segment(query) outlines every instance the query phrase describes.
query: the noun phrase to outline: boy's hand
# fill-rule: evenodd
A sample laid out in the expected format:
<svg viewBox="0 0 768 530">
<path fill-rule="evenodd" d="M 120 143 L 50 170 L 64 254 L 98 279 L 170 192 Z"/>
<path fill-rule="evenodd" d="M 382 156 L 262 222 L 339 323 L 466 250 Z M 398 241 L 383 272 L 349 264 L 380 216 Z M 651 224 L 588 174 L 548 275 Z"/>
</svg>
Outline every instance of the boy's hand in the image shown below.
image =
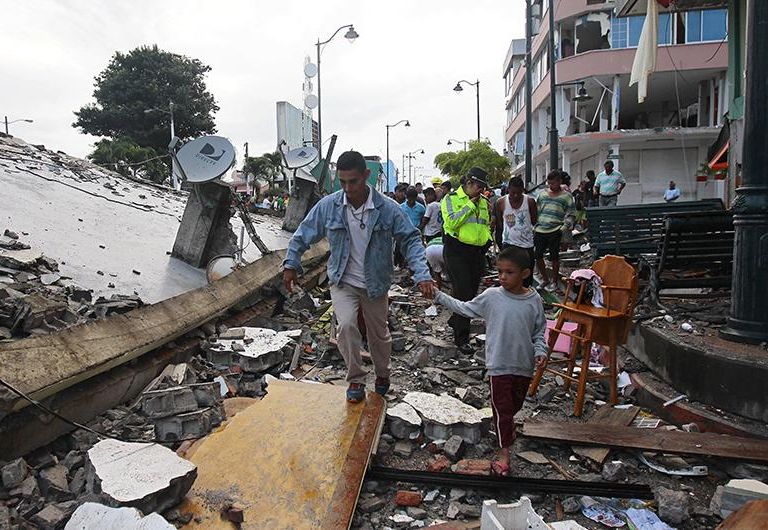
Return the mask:
<svg viewBox="0 0 768 530">
<path fill-rule="evenodd" d="M 418 284 L 418 286 L 423 296 L 428 299 L 433 299 L 435 295 L 435 285 L 434 281 L 423 281 Z"/>
<path fill-rule="evenodd" d="M 536 356 L 535 359 L 535 368 L 538 369 L 542 368 L 545 364 L 546 360 L 546 356 Z"/>
</svg>

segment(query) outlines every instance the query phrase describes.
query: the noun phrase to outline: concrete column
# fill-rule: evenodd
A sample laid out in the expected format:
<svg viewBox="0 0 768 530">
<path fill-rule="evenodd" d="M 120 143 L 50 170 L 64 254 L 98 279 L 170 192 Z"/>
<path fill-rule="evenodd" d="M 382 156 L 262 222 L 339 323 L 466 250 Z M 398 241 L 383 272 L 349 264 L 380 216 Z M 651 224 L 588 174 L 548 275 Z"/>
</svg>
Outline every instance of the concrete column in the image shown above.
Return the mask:
<svg viewBox="0 0 768 530">
<path fill-rule="evenodd" d="M 561 168 L 566 172 L 570 174 L 571 172 L 571 152 L 567 150 L 561 150 L 562 159 L 561 160 Z M 576 184 L 576 179 L 572 179 L 572 183 L 574 188 Z"/>
<path fill-rule="evenodd" d="M 620 144 L 612 144 L 608 147 L 611 152 L 612 160 L 614 164 L 614 168 L 617 170 L 620 170 Z"/>
<path fill-rule="evenodd" d="M 613 88 L 611 111 L 611 127 L 614 131 L 619 128 L 620 100 L 621 98 L 621 91 L 620 76 L 616 74 L 613 79 Z"/>
</svg>

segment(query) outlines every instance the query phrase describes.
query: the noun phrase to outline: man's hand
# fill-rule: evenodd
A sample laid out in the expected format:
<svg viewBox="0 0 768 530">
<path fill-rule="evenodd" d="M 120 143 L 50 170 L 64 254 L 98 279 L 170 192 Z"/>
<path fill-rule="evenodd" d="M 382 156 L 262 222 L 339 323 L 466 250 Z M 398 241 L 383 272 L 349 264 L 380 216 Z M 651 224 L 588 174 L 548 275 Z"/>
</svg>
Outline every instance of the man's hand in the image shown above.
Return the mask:
<svg viewBox="0 0 768 530">
<path fill-rule="evenodd" d="M 431 281 L 423 281 L 418 284 L 418 286 L 423 296 L 428 299 L 433 299 L 435 295 L 435 282 L 430 280 Z"/>
<path fill-rule="evenodd" d="M 295 270 L 291 269 L 284 269 L 283 274 L 283 283 L 288 292 L 291 293 L 293 292 L 293 286 L 297 279 L 297 274 Z"/>
<path fill-rule="evenodd" d="M 535 368 L 538 369 L 542 368 L 545 364 L 546 360 L 546 356 L 536 356 L 535 359 Z"/>
</svg>

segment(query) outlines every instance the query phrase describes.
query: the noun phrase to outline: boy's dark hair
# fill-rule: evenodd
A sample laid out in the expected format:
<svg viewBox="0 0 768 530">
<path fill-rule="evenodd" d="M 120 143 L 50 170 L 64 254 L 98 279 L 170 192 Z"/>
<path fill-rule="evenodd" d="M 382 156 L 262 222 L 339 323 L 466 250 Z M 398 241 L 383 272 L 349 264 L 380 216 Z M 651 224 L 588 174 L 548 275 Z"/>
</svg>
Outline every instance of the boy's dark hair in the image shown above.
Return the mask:
<svg viewBox="0 0 768 530">
<path fill-rule="evenodd" d="M 509 182 L 508 187 L 521 188 L 525 189 L 524 188 L 524 183 L 522 178 L 518 176 L 517 176 L 510 178 Z"/>
<path fill-rule="evenodd" d="M 408 187 L 406 191 L 406 197 L 409 199 L 415 199 L 418 197 L 418 193 L 415 187 Z"/>
<path fill-rule="evenodd" d="M 356 170 L 361 175 L 365 173 L 367 166 L 364 158 L 361 153 L 354 151 L 347 151 L 340 155 L 337 161 L 337 170 L 342 171 Z"/>
<path fill-rule="evenodd" d="M 595 175 L 595 171 L 593 170 L 587 170 L 586 175 L 587 178 L 594 177 Z"/>
<path fill-rule="evenodd" d="M 547 176 L 547 181 L 552 180 L 560 180 L 562 183 L 562 173 L 559 169 L 555 169 L 550 172 Z"/>
<path fill-rule="evenodd" d="M 407 183 L 400 183 L 395 186 L 395 193 L 400 192 L 401 192 L 405 193 L 409 187 Z"/>
<path fill-rule="evenodd" d="M 423 187 L 423 184 L 419 182 L 420 183 L 416 183 L 415 186 L 416 188 Z"/>
<path fill-rule="evenodd" d="M 508 247 L 498 252 L 497 261 L 508 261 L 518 266 L 522 270 L 531 268 L 530 256 L 525 250 L 514 247 Z"/>
<path fill-rule="evenodd" d="M 435 195 L 435 189 L 431 187 L 428 187 L 423 189 L 423 194 L 424 192 L 425 197 L 428 196 Z"/>
<path fill-rule="evenodd" d="M 450 180 L 445 180 L 440 186 L 445 189 L 449 192 L 452 190 L 452 182 L 451 184 Z"/>
</svg>

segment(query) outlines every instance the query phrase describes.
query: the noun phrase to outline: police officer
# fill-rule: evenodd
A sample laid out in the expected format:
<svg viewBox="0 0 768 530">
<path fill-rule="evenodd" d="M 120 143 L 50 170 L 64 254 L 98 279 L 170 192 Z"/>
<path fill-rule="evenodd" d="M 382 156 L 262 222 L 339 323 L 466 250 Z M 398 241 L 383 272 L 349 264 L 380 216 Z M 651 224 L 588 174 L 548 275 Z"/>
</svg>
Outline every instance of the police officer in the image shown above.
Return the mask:
<svg viewBox="0 0 768 530">
<path fill-rule="evenodd" d="M 452 282 L 453 297 L 467 302 L 476 296 L 484 272 L 485 256 L 491 242 L 489 203 L 481 194 L 487 187 L 487 172 L 478 167 L 471 167 L 463 184 L 445 197 L 441 204 L 443 223 L 444 261 Z M 469 345 L 470 319 L 454 313 L 448 322 L 453 329 L 455 343 L 463 353 L 471 353 L 472 349 Z"/>
</svg>

